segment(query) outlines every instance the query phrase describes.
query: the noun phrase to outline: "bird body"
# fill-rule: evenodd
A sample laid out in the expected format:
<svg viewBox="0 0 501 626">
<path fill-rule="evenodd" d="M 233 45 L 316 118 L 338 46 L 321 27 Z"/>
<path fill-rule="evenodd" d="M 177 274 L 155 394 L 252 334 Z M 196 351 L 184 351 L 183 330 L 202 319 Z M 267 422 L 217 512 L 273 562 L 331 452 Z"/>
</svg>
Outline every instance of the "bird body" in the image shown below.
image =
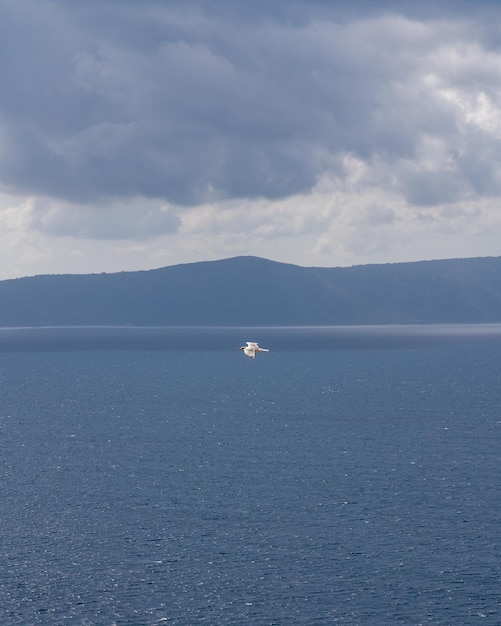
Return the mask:
<svg viewBox="0 0 501 626">
<path fill-rule="evenodd" d="M 254 359 L 257 352 L 268 352 L 269 350 L 268 349 L 260 348 L 258 344 L 255 342 L 246 342 L 246 346 L 243 346 L 238 349 L 242 350 L 247 357 Z"/>
</svg>

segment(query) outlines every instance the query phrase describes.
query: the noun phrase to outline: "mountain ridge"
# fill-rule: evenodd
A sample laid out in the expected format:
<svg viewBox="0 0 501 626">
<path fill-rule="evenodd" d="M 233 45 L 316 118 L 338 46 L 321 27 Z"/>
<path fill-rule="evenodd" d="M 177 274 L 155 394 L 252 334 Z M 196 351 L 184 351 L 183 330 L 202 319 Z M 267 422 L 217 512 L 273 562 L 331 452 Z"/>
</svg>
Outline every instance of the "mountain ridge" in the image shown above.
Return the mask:
<svg viewBox="0 0 501 626">
<path fill-rule="evenodd" d="M 275 261 L 253 256 L 238 256 L 219 260 L 180 264 L 148 270 L 93 274 L 49 274 L 0 281 L 0 326 L 66 325 L 217 326 L 409 324 L 448 323 L 501 323 L 501 257 L 485 257 L 334 267 L 308 267 Z"/>
</svg>

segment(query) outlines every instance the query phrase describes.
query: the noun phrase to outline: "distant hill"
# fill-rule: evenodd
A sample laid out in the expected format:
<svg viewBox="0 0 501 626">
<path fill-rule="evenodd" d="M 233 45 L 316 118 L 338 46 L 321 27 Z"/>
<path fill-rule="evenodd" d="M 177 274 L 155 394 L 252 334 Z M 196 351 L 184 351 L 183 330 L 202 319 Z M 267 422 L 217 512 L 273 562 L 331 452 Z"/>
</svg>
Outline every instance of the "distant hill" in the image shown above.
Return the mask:
<svg viewBox="0 0 501 626">
<path fill-rule="evenodd" d="M 184 325 L 237 326 L 289 325 L 340 325 L 430 323 L 478 323 L 501 322 L 501 257 L 491 258 L 461 259 L 335 268 L 302 267 L 253 257 L 237 257 L 224 260 L 186 264 L 145 271 L 84 275 L 47 275 L 0 281 L 0 326 L 67 325 L 132 325 L 155 326 Z"/>
</svg>

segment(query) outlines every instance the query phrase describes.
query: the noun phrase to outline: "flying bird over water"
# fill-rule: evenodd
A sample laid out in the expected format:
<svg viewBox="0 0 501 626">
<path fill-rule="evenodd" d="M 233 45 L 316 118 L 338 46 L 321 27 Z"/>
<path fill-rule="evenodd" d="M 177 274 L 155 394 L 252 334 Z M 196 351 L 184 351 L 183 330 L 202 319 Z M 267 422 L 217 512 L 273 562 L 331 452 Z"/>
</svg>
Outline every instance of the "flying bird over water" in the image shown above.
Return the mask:
<svg viewBox="0 0 501 626">
<path fill-rule="evenodd" d="M 239 348 L 239 350 L 243 350 L 244 354 L 250 358 L 254 359 L 257 352 L 268 352 L 269 350 L 268 349 L 260 348 L 258 344 L 254 342 L 246 342 L 246 346 L 243 346 Z"/>
</svg>

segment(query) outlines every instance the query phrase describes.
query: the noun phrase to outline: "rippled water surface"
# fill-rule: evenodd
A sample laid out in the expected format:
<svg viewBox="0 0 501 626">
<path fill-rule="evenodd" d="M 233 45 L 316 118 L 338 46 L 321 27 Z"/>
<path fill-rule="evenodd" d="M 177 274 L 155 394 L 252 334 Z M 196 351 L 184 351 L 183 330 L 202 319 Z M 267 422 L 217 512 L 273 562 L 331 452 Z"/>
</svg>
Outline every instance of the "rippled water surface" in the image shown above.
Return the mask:
<svg viewBox="0 0 501 626">
<path fill-rule="evenodd" d="M 480 327 L 476 330 L 443 327 L 426 329 L 260 330 L 36 329 L 0 330 L 0 600 L 1 624 L 192 625 L 382 624 L 499 625 L 500 514 L 501 344 L 498 327 Z M 252 361 L 235 349 L 246 340 L 257 340 L 271 350 Z"/>
</svg>

